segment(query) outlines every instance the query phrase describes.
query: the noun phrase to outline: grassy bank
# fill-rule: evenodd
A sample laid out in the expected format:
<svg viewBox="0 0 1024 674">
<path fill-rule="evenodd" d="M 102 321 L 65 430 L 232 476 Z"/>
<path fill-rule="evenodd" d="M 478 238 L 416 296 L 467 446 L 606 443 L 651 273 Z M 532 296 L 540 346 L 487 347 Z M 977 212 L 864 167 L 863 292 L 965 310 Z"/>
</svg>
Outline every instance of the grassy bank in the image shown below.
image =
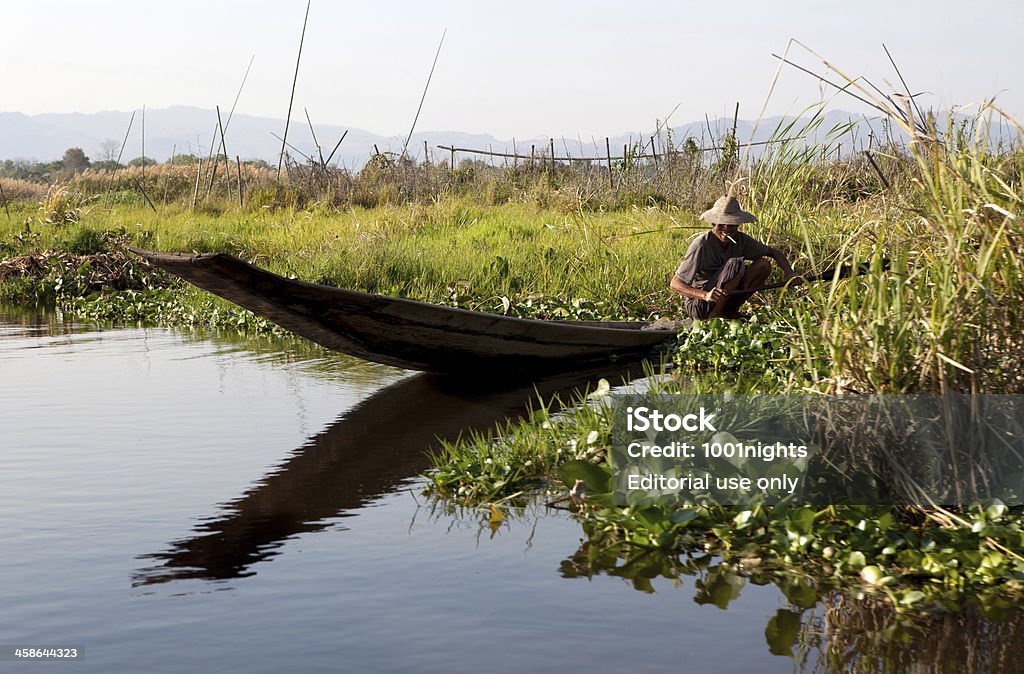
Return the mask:
<svg viewBox="0 0 1024 674">
<path fill-rule="evenodd" d="M 132 245 L 168 251 L 227 251 L 279 273 L 360 290 L 495 311 L 505 311 L 505 298 L 511 305 L 509 311 L 525 315 L 640 318 L 677 311 L 666 283 L 681 251 L 699 230 L 693 214 L 674 208 L 638 208 L 615 212 L 561 212 L 518 203 L 484 208 L 467 199 L 453 198 L 429 204 L 344 209 L 321 205 L 310 210 L 248 209 L 163 209 L 158 215 L 145 208 L 115 205 L 108 210 L 99 206 L 85 207 L 75 221 L 60 225 L 48 224 L 42 207 L 21 209 L 11 221 L 0 221 L 0 241 L 7 259 L 48 250 L 65 251 L 82 255 L 108 252 Z"/>
</svg>

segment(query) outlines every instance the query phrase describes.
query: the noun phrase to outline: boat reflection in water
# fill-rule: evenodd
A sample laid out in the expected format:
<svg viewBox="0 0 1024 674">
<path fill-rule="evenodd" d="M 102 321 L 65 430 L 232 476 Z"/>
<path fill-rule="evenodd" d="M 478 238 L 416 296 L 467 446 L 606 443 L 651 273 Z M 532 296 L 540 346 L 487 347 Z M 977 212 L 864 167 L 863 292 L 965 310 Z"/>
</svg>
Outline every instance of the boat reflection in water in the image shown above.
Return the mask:
<svg viewBox="0 0 1024 674">
<path fill-rule="evenodd" d="M 171 543 L 169 550 L 140 556 L 158 563 L 134 573 L 134 587 L 183 579 L 221 580 L 255 575 L 252 565 L 275 556 L 285 541 L 299 534 L 330 528 L 332 519 L 349 514 L 381 496 L 393 492 L 429 468 L 428 450 L 438 446 L 438 440 L 452 440 L 471 431 L 488 432 L 507 420 L 524 419 L 540 398 L 546 402 L 554 398 L 552 412 L 573 401 L 575 392 L 594 388 L 602 377 L 615 384 L 643 375 L 641 365 L 618 365 L 560 374 L 534 381 L 490 386 L 424 374 L 414 375 L 384 389 L 364 401 L 294 452 L 291 457 L 241 497 L 224 505 L 222 516 L 199 524 L 193 537 Z"/>
</svg>

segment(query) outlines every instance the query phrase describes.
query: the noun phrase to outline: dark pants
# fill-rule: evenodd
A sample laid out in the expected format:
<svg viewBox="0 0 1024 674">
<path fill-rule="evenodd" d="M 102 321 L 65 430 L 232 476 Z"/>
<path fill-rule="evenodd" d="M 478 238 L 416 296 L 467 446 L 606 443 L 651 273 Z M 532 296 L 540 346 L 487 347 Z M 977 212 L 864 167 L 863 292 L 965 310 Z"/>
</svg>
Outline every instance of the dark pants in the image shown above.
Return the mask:
<svg viewBox="0 0 1024 674">
<path fill-rule="evenodd" d="M 744 259 L 740 257 L 728 259 L 711 281 L 701 289 L 705 291 L 713 287 L 723 288 L 723 286 L 733 280 L 744 269 Z M 689 298 L 684 299 L 684 309 L 690 317 L 700 320 L 706 320 L 714 308 L 715 303 L 704 300 Z M 745 294 L 729 298 L 723 310 L 727 314 L 737 311 L 742 304 L 749 298 L 750 294 Z"/>
</svg>

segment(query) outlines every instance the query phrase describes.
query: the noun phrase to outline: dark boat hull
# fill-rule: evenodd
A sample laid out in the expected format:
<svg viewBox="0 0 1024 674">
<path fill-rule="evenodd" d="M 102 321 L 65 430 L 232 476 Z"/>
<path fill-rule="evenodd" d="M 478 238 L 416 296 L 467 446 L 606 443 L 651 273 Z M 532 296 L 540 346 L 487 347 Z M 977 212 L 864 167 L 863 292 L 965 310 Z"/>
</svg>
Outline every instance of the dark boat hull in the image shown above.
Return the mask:
<svg viewBox="0 0 1024 674">
<path fill-rule="evenodd" d="M 152 264 L 258 314 L 295 333 L 325 347 L 367 360 L 408 369 L 455 375 L 471 375 L 489 372 L 521 373 L 566 370 L 612 358 L 638 357 L 676 335 L 674 330 L 641 330 L 643 322 L 606 322 L 542 321 L 502 316 L 343 289 L 284 278 L 225 254 L 180 254 L 131 249 Z"/>
</svg>

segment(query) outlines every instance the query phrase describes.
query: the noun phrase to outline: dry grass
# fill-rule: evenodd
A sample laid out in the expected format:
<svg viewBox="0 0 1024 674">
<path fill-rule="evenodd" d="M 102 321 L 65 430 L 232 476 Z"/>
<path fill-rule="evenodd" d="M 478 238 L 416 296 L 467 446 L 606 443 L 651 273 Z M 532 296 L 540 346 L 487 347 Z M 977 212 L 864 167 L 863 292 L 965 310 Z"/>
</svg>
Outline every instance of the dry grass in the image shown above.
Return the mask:
<svg viewBox="0 0 1024 674">
<path fill-rule="evenodd" d="M 22 180 L 0 177 L 0 188 L 2 188 L 3 194 L 8 202 L 21 202 L 38 201 L 42 199 L 47 190 L 47 186 Z"/>
</svg>

